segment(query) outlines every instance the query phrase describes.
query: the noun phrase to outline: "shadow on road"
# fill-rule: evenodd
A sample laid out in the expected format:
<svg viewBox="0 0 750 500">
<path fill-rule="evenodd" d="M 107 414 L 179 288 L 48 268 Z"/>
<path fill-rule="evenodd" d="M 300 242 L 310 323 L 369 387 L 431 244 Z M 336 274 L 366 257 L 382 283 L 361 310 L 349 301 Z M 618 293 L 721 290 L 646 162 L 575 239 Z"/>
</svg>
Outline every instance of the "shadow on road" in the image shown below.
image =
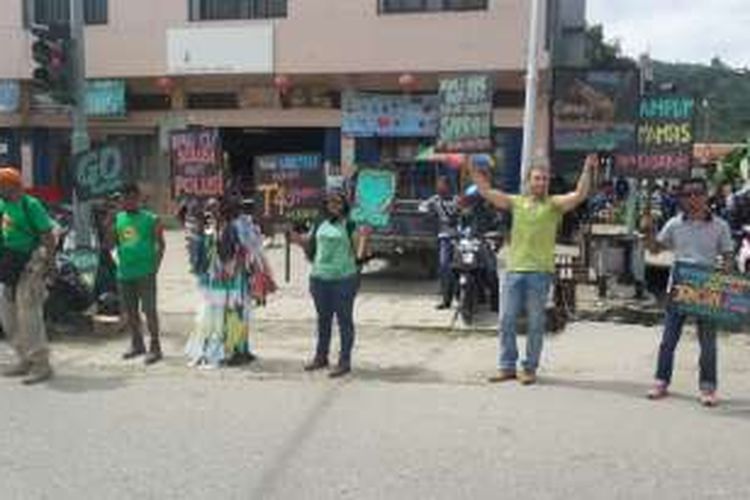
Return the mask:
<svg viewBox="0 0 750 500">
<path fill-rule="evenodd" d="M 326 389 L 305 414 L 296 430 L 292 433 L 270 462 L 269 466 L 264 470 L 256 486 L 246 497 L 252 499 L 269 497 L 288 468 L 290 463 L 313 435 L 320 422 L 324 419 L 328 411 L 339 395 L 342 387 L 340 384 L 335 384 Z"/>
<path fill-rule="evenodd" d="M 543 381 L 545 385 L 620 395 L 643 400 L 647 400 L 646 395 L 651 384 L 625 381 L 599 380 L 582 380 L 566 379 L 555 377 L 544 377 Z M 750 400 L 744 399 L 731 398 L 726 400 L 722 399 L 718 407 L 711 409 L 712 413 L 718 416 L 731 417 L 750 419 Z M 670 396 L 663 401 L 675 401 L 686 402 L 697 405 L 697 395 L 692 395 L 675 392 L 670 392 Z M 661 402 L 653 402 L 658 405 Z"/>
<path fill-rule="evenodd" d="M 565 379 L 557 377 L 548 377 L 544 376 L 543 381 L 544 385 L 562 387 L 574 389 L 608 393 L 637 398 L 644 399 L 650 385 L 633 382 L 617 380 L 585 380 Z M 682 396 L 676 395 L 675 398 L 682 399 Z"/>
<path fill-rule="evenodd" d="M 120 389 L 126 385 L 127 381 L 126 377 L 100 376 L 86 376 L 66 374 L 58 374 L 48 382 L 47 386 L 51 389 L 59 392 L 68 393 L 82 393 L 98 391 L 108 391 Z"/>
<path fill-rule="evenodd" d="M 354 368 L 352 374 L 352 379 L 367 381 L 378 381 L 392 383 L 439 383 L 444 381 L 444 377 L 438 372 L 425 369 L 419 366 L 413 365 L 407 365 L 405 366 L 377 367 L 378 368 L 360 367 Z"/>
</svg>

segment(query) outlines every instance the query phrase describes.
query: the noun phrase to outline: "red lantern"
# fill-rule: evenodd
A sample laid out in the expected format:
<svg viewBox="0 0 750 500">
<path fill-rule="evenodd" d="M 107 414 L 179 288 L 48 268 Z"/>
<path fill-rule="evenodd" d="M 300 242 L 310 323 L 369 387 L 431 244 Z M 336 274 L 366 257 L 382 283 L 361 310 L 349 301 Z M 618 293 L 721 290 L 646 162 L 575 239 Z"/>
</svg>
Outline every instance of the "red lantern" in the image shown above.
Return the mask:
<svg viewBox="0 0 750 500">
<path fill-rule="evenodd" d="M 286 75 L 278 75 L 274 77 L 273 84 L 276 89 L 280 95 L 284 95 L 288 93 L 292 86 L 292 82 L 290 78 Z"/>
<path fill-rule="evenodd" d="M 175 87 L 175 83 L 173 79 L 169 77 L 164 76 L 160 77 L 156 80 L 156 86 L 162 91 L 166 94 L 171 94 Z"/>
<path fill-rule="evenodd" d="M 417 87 L 418 83 L 417 78 L 413 74 L 409 73 L 405 73 L 400 75 L 398 79 L 398 83 L 400 87 L 401 87 L 403 91 L 408 92 L 413 90 Z"/>
</svg>

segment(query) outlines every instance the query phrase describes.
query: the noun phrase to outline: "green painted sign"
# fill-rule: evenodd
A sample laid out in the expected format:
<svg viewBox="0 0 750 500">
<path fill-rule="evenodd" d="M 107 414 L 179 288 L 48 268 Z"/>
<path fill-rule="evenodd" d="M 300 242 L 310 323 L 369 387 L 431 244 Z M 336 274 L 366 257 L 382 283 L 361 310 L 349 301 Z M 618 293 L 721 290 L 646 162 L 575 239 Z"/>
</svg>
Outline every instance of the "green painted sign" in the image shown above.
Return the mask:
<svg viewBox="0 0 750 500">
<path fill-rule="evenodd" d="M 382 228 L 388 226 L 390 219 L 390 208 L 395 196 L 396 177 L 394 172 L 386 170 L 365 169 L 359 172 L 357 179 L 355 205 L 352 212 L 352 218 L 357 224 L 377 228 Z"/>
<path fill-rule="evenodd" d="M 112 146 L 106 146 L 102 148 L 87 151 L 77 156 L 75 160 L 75 184 L 76 192 L 80 200 L 84 201 L 105 196 L 115 192 L 122 188 L 124 181 L 124 173 L 123 158 L 119 148 Z"/>
</svg>

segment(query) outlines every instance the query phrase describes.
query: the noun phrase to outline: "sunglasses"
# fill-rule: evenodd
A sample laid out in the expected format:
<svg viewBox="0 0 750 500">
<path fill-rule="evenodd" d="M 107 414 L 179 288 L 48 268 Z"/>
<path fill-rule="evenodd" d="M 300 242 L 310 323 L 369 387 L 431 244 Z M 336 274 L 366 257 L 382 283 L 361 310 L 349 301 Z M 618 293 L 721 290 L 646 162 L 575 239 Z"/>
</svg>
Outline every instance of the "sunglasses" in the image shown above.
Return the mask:
<svg viewBox="0 0 750 500">
<path fill-rule="evenodd" d="M 702 189 L 689 189 L 681 192 L 681 196 L 684 197 L 699 197 L 704 196 L 706 195 L 706 191 Z"/>
</svg>

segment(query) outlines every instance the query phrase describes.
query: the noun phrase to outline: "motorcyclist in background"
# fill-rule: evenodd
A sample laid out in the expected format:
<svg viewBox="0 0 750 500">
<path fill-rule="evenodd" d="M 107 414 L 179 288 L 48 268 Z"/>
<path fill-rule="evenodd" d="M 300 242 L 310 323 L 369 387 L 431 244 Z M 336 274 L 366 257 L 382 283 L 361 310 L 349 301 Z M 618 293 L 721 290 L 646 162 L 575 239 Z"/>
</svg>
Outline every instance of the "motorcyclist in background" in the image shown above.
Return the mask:
<svg viewBox="0 0 750 500">
<path fill-rule="evenodd" d="M 491 312 L 497 312 L 499 308 L 499 292 L 497 248 L 489 242 L 485 235 L 499 231 L 502 222 L 498 213 L 480 196 L 477 187 L 471 184 L 466 190 L 464 195 L 459 199 L 459 232 L 463 229 L 471 228 L 473 234 L 478 235 L 481 243 L 478 255 L 481 269 L 480 276 L 479 303 L 485 303 L 489 294 L 489 304 Z"/>
<path fill-rule="evenodd" d="M 432 213 L 437 216 L 439 225 L 438 240 L 438 254 L 441 300 L 436 309 L 446 309 L 450 307 L 451 302 L 454 291 L 453 285 L 454 281 L 453 272 L 451 268 L 452 255 L 452 244 L 451 237 L 455 229 L 457 210 L 457 197 L 452 194 L 450 182 L 448 176 L 439 176 L 436 183 L 436 194 L 420 203 L 419 211 L 425 213 Z"/>
</svg>

